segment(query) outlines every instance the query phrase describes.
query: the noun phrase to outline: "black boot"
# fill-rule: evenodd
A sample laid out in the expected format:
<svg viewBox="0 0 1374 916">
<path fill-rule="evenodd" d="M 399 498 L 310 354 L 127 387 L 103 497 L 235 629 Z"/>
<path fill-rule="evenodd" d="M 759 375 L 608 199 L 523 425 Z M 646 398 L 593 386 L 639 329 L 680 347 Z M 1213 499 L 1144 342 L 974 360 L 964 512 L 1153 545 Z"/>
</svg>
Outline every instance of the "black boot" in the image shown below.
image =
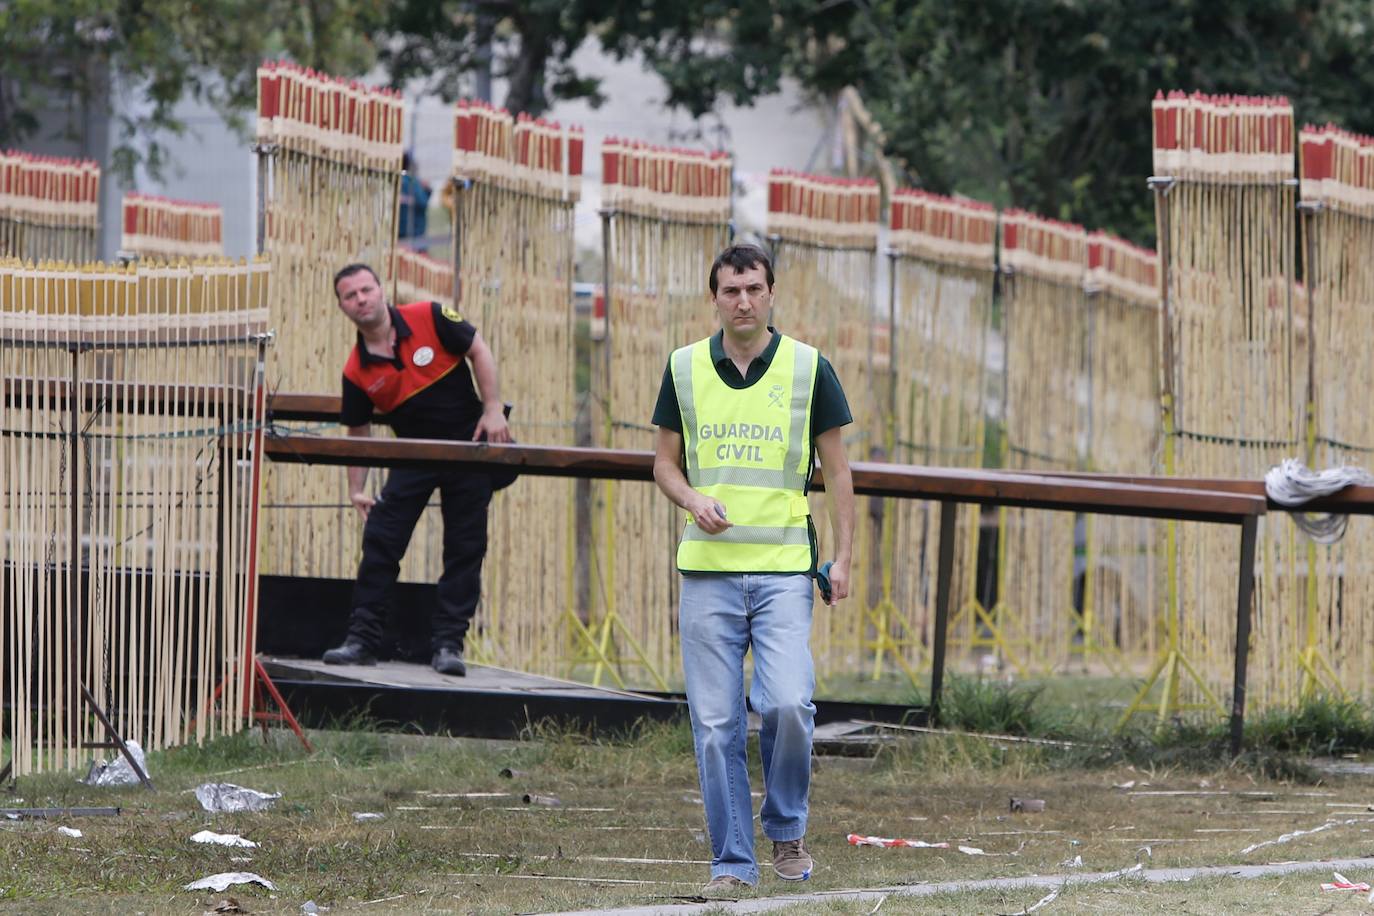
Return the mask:
<svg viewBox="0 0 1374 916">
<path fill-rule="evenodd" d="M 456 649 L 449 647 L 440 647 L 434 654 L 431 662 L 433 669 L 442 674 L 462 677 L 466 675 L 466 667 L 461 649 Z"/>
<path fill-rule="evenodd" d="M 343 645 L 326 651 L 323 655 L 323 660 L 326 664 L 335 665 L 375 665 L 377 660 L 373 652 L 357 640 L 350 638 L 345 641 Z"/>
</svg>

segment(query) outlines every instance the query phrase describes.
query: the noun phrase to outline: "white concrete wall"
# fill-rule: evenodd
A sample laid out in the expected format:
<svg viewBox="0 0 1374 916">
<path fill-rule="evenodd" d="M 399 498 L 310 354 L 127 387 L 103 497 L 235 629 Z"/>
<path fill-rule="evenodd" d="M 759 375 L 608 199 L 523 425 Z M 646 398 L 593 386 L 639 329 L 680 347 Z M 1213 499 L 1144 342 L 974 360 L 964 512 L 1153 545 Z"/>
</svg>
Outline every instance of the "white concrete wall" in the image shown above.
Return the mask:
<svg viewBox="0 0 1374 916">
<path fill-rule="evenodd" d="M 122 197 L 127 190 L 181 199 L 214 203 L 223 206 L 225 253 L 231 257 L 248 256 L 254 252 L 255 164 L 247 139 L 231 129 L 219 114 L 205 104 L 184 99 L 176 108 L 177 116 L 187 127 L 180 136 L 165 132 L 157 136 L 167 153 L 162 177 L 156 180 L 140 167 L 129 184 L 116 180 L 109 170 L 113 151 L 119 142 L 119 118 L 146 115 L 152 107 L 139 91 L 116 85 L 111 86 L 108 113 L 98 104 L 85 111 L 66 99 L 54 98 L 40 119 L 42 125 L 37 135 L 20 147 L 26 151 L 49 155 L 95 159 L 102 168 L 99 257 L 111 261 L 119 248 Z"/>
</svg>

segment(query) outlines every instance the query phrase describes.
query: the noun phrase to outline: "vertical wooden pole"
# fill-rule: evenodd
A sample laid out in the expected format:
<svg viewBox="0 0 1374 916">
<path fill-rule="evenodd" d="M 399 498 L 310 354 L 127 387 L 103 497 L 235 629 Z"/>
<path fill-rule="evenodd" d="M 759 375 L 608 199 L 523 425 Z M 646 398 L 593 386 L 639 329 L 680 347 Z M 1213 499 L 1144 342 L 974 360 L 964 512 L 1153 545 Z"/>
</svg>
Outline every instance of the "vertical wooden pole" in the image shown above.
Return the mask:
<svg viewBox="0 0 1374 916">
<path fill-rule="evenodd" d="M 1251 628 L 1251 609 L 1255 578 L 1254 571 L 1258 520 L 1258 516 L 1249 516 L 1241 524 L 1241 544 L 1239 565 L 1232 707 L 1230 721 L 1230 749 L 1232 756 L 1238 756 L 1242 749 L 1248 656 Z"/>
<path fill-rule="evenodd" d="M 940 516 L 934 632 L 933 636 L 931 686 L 928 714 L 928 721 L 931 726 L 938 725 L 940 702 L 943 685 L 947 631 L 951 593 L 958 504 L 952 501 L 942 501 L 940 505 Z"/>
</svg>

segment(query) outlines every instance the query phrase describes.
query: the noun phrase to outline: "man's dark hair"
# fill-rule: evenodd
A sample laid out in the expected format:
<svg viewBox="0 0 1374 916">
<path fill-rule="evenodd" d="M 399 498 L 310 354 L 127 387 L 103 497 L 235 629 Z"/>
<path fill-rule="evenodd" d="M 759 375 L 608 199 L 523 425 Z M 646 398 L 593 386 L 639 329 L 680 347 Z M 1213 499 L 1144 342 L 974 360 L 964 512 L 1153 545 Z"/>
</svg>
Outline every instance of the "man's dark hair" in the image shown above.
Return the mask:
<svg viewBox="0 0 1374 916">
<path fill-rule="evenodd" d="M 750 244 L 741 244 L 728 247 L 717 256 L 711 268 L 708 281 L 710 290 L 713 296 L 717 293 L 719 269 L 723 266 L 729 266 L 737 273 L 760 266 L 764 268 L 767 284 L 770 292 L 774 284 L 774 276 L 772 264 L 768 255 L 761 247 Z"/>
<path fill-rule="evenodd" d="M 343 267 L 334 275 L 333 282 L 333 288 L 338 298 L 337 286 L 340 281 L 355 274 L 365 271 L 371 274 L 374 280 L 380 288 L 381 284 L 380 279 L 376 273 L 369 265 L 362 263 L 352 263 Z"/>
</svg>

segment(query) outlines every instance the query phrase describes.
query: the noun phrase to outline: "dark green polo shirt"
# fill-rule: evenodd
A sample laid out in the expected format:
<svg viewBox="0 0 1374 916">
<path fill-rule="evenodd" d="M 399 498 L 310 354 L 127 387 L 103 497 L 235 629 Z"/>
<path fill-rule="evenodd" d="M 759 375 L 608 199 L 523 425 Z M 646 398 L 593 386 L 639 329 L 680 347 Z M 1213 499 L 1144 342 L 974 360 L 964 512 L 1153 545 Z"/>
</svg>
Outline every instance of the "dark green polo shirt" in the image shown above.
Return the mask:
<svg viewBox="0 0 1374 916">
<path fill-rule="evenodd" d="M 825 431 L 852 423 L 853 419 L 843 389 L 833 368 L 823 355 L 819 358 L 812 404 L 811 431 L 813 439 Z M 725 353 L 723 347 L 723 330 L 710 337 L 711 356 L 719 378 L 732 389 L 742 390 L 750 387 L 764 375 L 778 347 L 781 335 L 770 327 L 773 336 L 761 355 L 752 360 L 745 377 L 741 377 L 737 367 Z M 652 421 L 654 425 L 682 433 L 681 414 L 669 364 L 665 369 Z"/>
</svg>

